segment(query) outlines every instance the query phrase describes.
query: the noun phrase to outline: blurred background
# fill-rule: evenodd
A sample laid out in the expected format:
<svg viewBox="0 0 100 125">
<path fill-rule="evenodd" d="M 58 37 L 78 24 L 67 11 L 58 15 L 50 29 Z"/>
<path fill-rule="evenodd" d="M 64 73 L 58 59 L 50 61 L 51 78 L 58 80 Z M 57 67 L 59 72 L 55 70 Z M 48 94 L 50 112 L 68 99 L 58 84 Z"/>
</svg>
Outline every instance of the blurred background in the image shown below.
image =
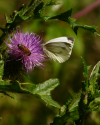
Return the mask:
<svg viewBox="0 0 100 125">
<path fill-rule="evenodd" d="M 60 82 L 60 85 L 53 91 L 52 92 L 52 98 L 56 101 L 61 105 L 65 104 L 69 97 L 74 97 L 74 95 L 80 91 L 81 87 L 81 81 L 83 81 L 84 80 L 83 75 L 83 65 L 81 61 L 81 55 L 85 60 L 87 64 L 87 65 L 91 65 L 91 71 L 93 67 L 100 59 L 100 37 L 96 36 L 90 32 L 79 28 L 78 32 L 77 37 L 71 28 L 67 23 L 60 21 L 54 20 L 50 20 L 46 22 L 45 22 L 41 20 L 31 20 L 33 21 L 28 21 L 23 23 L 21 26 L 23 32 L 26 32 L 28 30 L 43 36 L 43 42 L 45 42 L 49 40 L 57 37 L 66 36 L 74 37 L 75 39 L 75 43 L 73 49 L 72 54 L 68 61 L 62 64 L 60 64 L 51 60 L 48 60 L 43 63 L 47 66 L 42 69 L 43 68 L 35 68 L 33 72 L 30 74 L 30 78 L 28 77 L 24 77 L 25 81 L 27 81 L 31 82 L 35 84 L 41 83 L 51 78 L 58 78 Z M 31 95 L 14 94 L 15 100 L 12 99 L 6 96 L 0 97 L 0 117 L 2 117 L 2 120 L 0 121 L 0 125 L 46 125 L 53 121 L 54 116 L 58 111 L 56 108 L 52 107 L 47 107 L 44 102 L 43 102 L 39 99 Z M 95 2 L 97 0 L 82 0 L 84 1 L 76 0 L 60 0 L 57 2 L 61 4 L 59 4 L 54 6 L 46 7 L 45 11 L 44 12 L 45 15 L 53 15 L 61 13 L 70 9 L 73 8 L 72 16 L 91 4 Z M 8 17 L 12 14 L 14 10 L 18 10 L 21 5 L 24 4 L 28 5 L 31 1 L 23 0 L 0 0 L 0 27 L 4 27 L 6 23 L 5 19 L 4 14 L 7 14 Z M 100 33 L 100 6 L 96 7 L 96 8 L 82 16 L 82 15 L 77 18 L 76 23 L 86 25 L 93 25 L 97 26 L 98 33 Z M 85 122 L 86 125 L 90 124 L 91 125 L 100 125 L 100 117 L 99 112 L 91 112 Z M 2 33 L 0 30 L 0 35 L 2 35 Z M 67 123 L 67 125 L 72 125 L 69 123 Z"/>
</svg>

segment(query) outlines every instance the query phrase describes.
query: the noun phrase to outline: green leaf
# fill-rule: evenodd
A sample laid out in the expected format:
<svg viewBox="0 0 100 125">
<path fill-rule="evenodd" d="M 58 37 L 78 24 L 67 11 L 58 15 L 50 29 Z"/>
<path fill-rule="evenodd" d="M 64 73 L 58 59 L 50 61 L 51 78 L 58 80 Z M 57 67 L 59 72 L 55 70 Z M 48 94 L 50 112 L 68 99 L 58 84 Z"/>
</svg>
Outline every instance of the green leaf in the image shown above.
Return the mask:
<svg viewBox="0 0 100 125">
<path fill-rule="evenodd" d="M 12 21 L 8 18 L 6 14 L 5 13 L 5 18 L 7 23 L 12 23 Z"/>
<path fill-rule="evenodd" d="M 100 111 L 100 105 L 99 107 L 100 103 L 100 92 L 98 91 L 96 92 L 92 95 L 92 100 L 90 100 L 87 111 L 86 110 L 87 113 L 91 111 Z M 89 97 L 89 99 L 90 99 L 90 98 Z"/>
<path fill-rule="evenodd" d="M 50 1 L 45 3 L 42 2 L 35 8 L 34 13 L 34 17 L 36 18 L 40 18 L 44 20 L 45 21 L 49 19 L 50 17 L 49 16 L 45 16 L 43 13 L 44 10 L 46 6 L 52 5 L 56 5 L 55 1 L 53 0 Z"/>
<path fill-rule="evenodd" d="M 92 96 L 94 98 L 90 101 L 88 110 L 87 111 L 87 112 L 94 111 L 100 111 L 100 91 L 95 92 Z"/>
<path fill-rule="evenodd" d="M 50 91 L 51 92 L 57 85 L 58 87 L 59 83 L 58 79 L 50 79 L 41 84 L 36 85 L 30 84 L 24 85 L 25 88 L 23 89 L 29 91 L 31 93 L 35 96 L 40 98 L 41 99 L 46 102 L 47 105 L 50 105 L 55 107 L 60 108 L 60 105 L 52 99 Z"/>
<path fill-rule="evenodd" d="M 94 67 L 90 75 L 90 81 L 91 79 L 96 81 L 100 75 L 99 73 L 100 65 L 100 60 Z"/>
<path fill-rule="evenodd" d="M 81 28 L 89 31 L 93 33 L 95 34 L 93 35 L 97 35 L 100 36 L 100 34 L 97 33 L 97 27 L 96 26 L 92 26 L 84 25 L 77 24 L 74 22 L 72 26 L 72 28 L 77 35 L 77 32 L 78 28 Z"/>
<path fill-rule="evenodd" d="M 100 34 L 97 33 L 97 27 L 95 26 L 82 25 L 75 23 L 75 20 L 77 19 L 71 18 L 72 10 L 73 9 L 71 9 L 67 11 L 57 15 L 50 17 L 44 17 L 45 21 L 49 19 L 56 19 L 69 23 L 72 28 L 77 35 L 78 28 L 81 28 L 89 31 L 93 33 L 95 34 L 93 35 L 97 35 L 100 36 Z"/>
<path fill-rule="evenodd" d="M 67 101 L 66 105 L 63 105 L 60 109 L 60 114 L 55 117 L 54 122 L 49 125 L 64 125 L 68 122 L 70 122 L 74 124 L 75 124 L 75 120 L 78 120 L 79 116 L 78 106 L 79 100 L 80 102 L 81 90 L 74 98 Z"/>
<path fill-rule="evenodd" d="M 31 0 L 30 4 L 29 5 L 29 6 L 22 5 L 18 11 L 14 11 L 10 17 L 10 19 L 7 19 L 9 18 L 5 15 L 6 20 L 7 22 L 5 26 L 5 28 L 0 27 L 0 28 L 3 32 L 2 37 L 1 35 L 1 39 L 0 46 L 4 40 L 5 36 L 6 36 L 6 32 L 12 33 L 11 32 L 12 30 L 21 25 L 21 23 L 25 22 L 24 21 L 36 19 L 41 19 L 45 21 L 49 20 L 50 19 L 56 19 L 69 23 L 69 24 L 72 28 L 75 33 L 77 34 L 78 28 L 81 28 L 89 31 L 93 33 L 95 34 L 93 35 L 97 35 L 100 36 L 100 34 L 97 33 L 97 28 L 94 26 L 83 25 L 77 24 L 75 23 L 75 19 L 71 18 L 72 10 L 72 9 L 69 10 L 60 14 L 52 16 L 48 17 L 50 16 L 45 16 L 43 13 L 44 10 L 46 6 L 53 5 L 55 5 L 56 4 L 54 0 L 50 0 L 49 2 L 43 3 L 43 1 L 41 0 Z"/>
<path fill-rule="evenodd" d="M 92 108 L 98 105 L 99 107 L 100 101 L 100 97 L 95 98 L 93 101 L 90 102 L 89 107 Z"/>
<path fill-rule="evenodd" d="M 74 111 L 78 108 L 78 104 L 80 100 L 80 97 L 82 92 L 81 91 L 76 95 L 75 96 L 69 106 L 69 110 L 70 112 Z"/>
<path fill-rule="evenodd" d="M 99 88 L 96 81 L 97 81 L 98 77 L 100 76 L 99 72 L 100 64 L 100 60 L 94 67 L 90 75 L 90 77 L 89 84 L 90 82 L 89 90 L 91 93 L 92 94 L 96 93 L 94 92 L 99 90 L 97 89 Z"/>
<path fill-rule="evenodd" d="M 52 125 L 64 125 L 68 122 L 75 123 L 73 122 L 79 118 L 79 115 L 78 110 L 76 110 L 73 112 L 68 112 L 66 109 L 66 113 L 62 116 L 61 116 L 57 117 L 59 116 L 55 117 L 55 118 L 53 122 L 54 123 L 49 124 Z"/>
<path fill-rule="evenodd" d="M 4 95 L 8 95 L 9 97 L 13 98 L 12 96 L 5 92 L 5 91 L 21 93 L 25 93 L 29 94 L 30 93 L 46 102 L 46 105 L 50 105 L 55 107 L 60 108 L 60 105 L 52 99 L 50 91 L 51 92 L 57 85 L 58 87 L 59 83 L 58 79 L 51 79 L 41 84 L 36 85 L 30 84 L 25 85 L 24 86 L 24 90 L 21 85 L 23 85 L 23 84 L 18 83 L 17 81 L 13 81 L 12 83 L 8 80 L 6 81 L 2 80 L 3 73 L 4 63 L 1 59 L 0 64 L 0 92 L 6 94 Z"/>
<path fill-rule="evenodd" d="M 49 17 L 49 19 L 58 19 L 66 22 L 70 24 L 72 23 L 72 20 L 70 18 L 72 11 L 72 9 L 69 10 L 63 13 L 59 14 L 55 16 Z"/>
</svg>

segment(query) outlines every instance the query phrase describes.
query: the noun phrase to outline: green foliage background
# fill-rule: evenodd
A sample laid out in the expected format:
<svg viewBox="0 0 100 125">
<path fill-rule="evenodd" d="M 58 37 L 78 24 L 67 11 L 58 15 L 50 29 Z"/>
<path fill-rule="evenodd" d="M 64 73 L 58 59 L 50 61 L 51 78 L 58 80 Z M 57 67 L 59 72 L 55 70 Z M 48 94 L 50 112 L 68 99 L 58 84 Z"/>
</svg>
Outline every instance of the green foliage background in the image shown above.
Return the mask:
<svg viewBox="0 0 100 125">
<path fill-rule="evenodd" d="M 21 24 L 21 25 L 23 32 L 28 31 L 26 30 L 32 31 L 43 36 L 43 42 L 45 42 L 49 40 L 57 37 L 66 36 L 70 36 L 75 38 L 75 42 L 72 54 L 70 58 L 66 63 L 60 64 L 51 60 L 45 61 L 45 65 L 47 66 L 42 69 L 40 68 L 35 68 L 33 72 L 30 75 L 30 77 L 24 77 L 25 81 L 35 83 L 35 84 L 42 83 L 47 80 L 51 78 L 58 78 L 60 82 L 60 85 L 53 91 L 52 92 L 52 98 L 56 101 L 61 105 L 65 104 L 68 98 L 70 97 L 74 97 L 76 92 L 77 94 L 82 87 L 80 82 L 84 80 L 83 75 L 83 65 L 80 57 L 82 56 L 85 60 L 87 64 L 88 65 L 92 65 L 92 68 L 100 59 L 99 55 L 100 51 L 99 46 L 100 48 L 100 37 L 96 36 L 90 32 L 85 30 L 81 29 L 78 30 L 78 34 L 76 35 L 68 24 L 62 21 L 52 20 L 45 21 L 37 19 L 38 20 L 27 21 Z M 47 107 L 47 105 L 39 99 L 31 95 L 25 94 L 14 94 L 15 100 L 12 99 L 6 96 L 1 95 L 0 100 L 0 115 L 3 119 L 0 122 L 1 125 L 46 125 L 51 122 L 55 115 L 56 114 L 58 113 L 58 109 L 57 109 L 53 107 Z M 71 0 L 61 0 L 62 5 L 58 8 L 54 6 L 46 7 L 45 12 L 44 10 L 45 15 L 49 15 L 50 16 L 64 12 L 73 8 L 73 14 L 77 13 L 79 11 L 90 4 L 96 0 L 85 0 L 81 1 L 79 0 L 75 1 Z M 14 10 L 18 10 L 19 8 L 23 3 L 27 5 L 31 2 L 30 1 L 24 0 L 1 0 L 0 3 L 0 27 L 4 27 L 6 23 L 4 15 L 4 12 L 9 18 L 9 15 L 13 13 Z M 99 7 L 94 10 L 86 15 L 76 20 L 77 23 L 81 25 L 93 25 L 97 26 L 98 33 L 100 33 L 100 28 L 99 30 L 100 24 L 100 9 Z M 97 112 L 92 112 L 88 117 L 85 122 L 86 125 L 91 124 L 99 125 L 100 124 L 99 117 L 99 113 Z M 0 31 L 0 36 L 2 33 L 2 31 Z"/>
</svg>

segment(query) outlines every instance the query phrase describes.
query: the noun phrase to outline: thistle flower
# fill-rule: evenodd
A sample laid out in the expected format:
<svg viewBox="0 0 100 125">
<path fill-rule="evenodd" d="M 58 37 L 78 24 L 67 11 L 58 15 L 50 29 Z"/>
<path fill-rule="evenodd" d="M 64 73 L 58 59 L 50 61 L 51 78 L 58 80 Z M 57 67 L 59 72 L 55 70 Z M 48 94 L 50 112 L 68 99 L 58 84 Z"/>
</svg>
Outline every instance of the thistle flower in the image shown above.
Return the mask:
<svg viewBox="0 0 100 125">
<path fill-rule="evenodd" d="M 18 60 L 20 59 L 22 63 L 25 67 L 27 71 L 28 72 L 32 71 L 34 68 L 34 67 L 38 66 L 40 67 L 44 65 L 42 64 L 45 58 L 42 46 L 42 42 L 41 44 L 42 41 L 39 36 L 40 35 L 37 35 L 31 32 L 30 35 L 28 30 L 26 33 L 21 33 L 21 28 L 20 30 L 16 30 L 16 34 L 13 30 L 13 35 L 12 39 L 8 33 L 9 40 L 12 42 L 8 43 L 5 40 L 5 42 L 9 49 L 9 50 L 6 52 L 14 57 L 12 58 Z"/>
</svg>

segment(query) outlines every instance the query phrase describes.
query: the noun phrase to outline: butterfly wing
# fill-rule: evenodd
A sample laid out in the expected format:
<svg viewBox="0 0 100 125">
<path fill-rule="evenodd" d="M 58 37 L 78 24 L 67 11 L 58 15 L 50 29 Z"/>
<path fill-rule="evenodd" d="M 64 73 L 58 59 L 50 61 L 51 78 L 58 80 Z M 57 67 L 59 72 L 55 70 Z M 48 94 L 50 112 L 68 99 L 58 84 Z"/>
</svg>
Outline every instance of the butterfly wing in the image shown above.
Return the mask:
<svg viewBox="0 0 100 125">
<path fill-rule="evenodd" d="M 60 38 L 56 38 L 51 40 L 44 44 L 44 48 L 43 46 L 44 51 L 49 58 L 53 59 L 53 60 L 58 62 L 61 63 L 62 63 L 69 59 L 69 58 L 71 54 L 74 43 L 74 38 L 70 37 L 58 37 Z"/>
</svg>

